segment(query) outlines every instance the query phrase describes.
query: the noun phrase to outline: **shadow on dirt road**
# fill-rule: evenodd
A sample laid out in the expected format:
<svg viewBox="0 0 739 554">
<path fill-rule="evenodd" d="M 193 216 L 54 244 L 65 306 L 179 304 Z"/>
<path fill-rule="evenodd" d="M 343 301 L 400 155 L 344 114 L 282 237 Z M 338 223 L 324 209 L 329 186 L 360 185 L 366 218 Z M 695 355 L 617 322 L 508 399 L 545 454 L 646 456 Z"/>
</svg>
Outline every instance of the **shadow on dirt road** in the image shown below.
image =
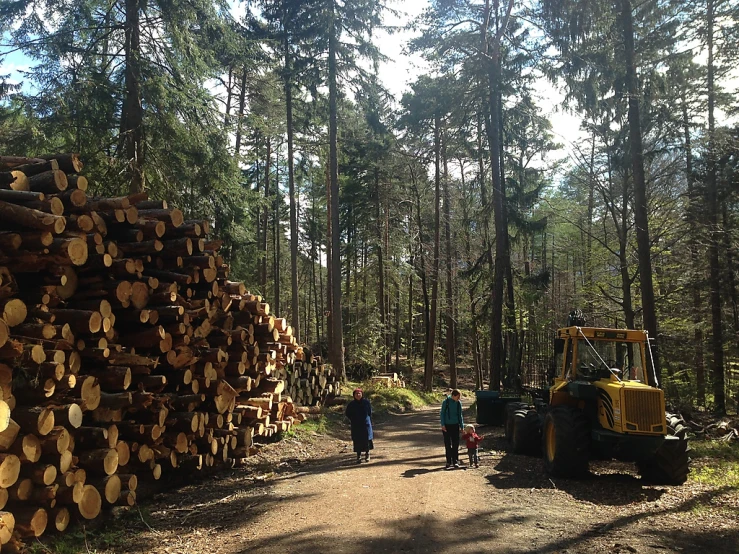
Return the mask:
<svg viewBox="0 0 739 554">
<path fill-rule="evenodd" d="M 376 425 L 375 449 L 370 463 L 356 463 L 347 432 L 342 438 L 326 437 L 319 459 L 262 475 L 236 470 L 223 477 L 162 495 L 152 512 L 152 531 L 134 535 L 125 551 L 156 554 L 188 554 L 337 553 L 366 554 L 381 552 L 452 553 L 657 552 L 736 552 L 739 526 L 739 495 L 736 490 L 695 491 L 689 488 L 643 487 L 630 466 L 601 462 L 593 463 L 591 476 L 583 481 L 547 478 L 540 459 L 509 454 L 500 428 L 486 428 L 479 469 L 443 471 L 445 460 L 437 408 L 390 416 Z M 705 506 L 735 506 L 735 511 L 719 517 Z"/>
</svg>

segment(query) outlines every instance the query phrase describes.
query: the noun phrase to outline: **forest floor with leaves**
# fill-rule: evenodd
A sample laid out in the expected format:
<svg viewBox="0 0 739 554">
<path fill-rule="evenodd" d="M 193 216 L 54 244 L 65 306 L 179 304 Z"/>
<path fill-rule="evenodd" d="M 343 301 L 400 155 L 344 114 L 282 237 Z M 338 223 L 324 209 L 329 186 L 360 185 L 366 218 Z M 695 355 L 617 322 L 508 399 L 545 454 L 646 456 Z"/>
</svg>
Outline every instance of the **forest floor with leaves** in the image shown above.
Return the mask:
<svg viewBox="0 0 739 554">
<path fill-rule="evenodd" d="M 732 448 L 699 448 L 689 482 L 679 487 L 643 486 L 632 465 L 615 462 L 593 462 L 590 476 L 585 480 L 551 479 L 544 474 L 541 459 L 510 454 L 501 428 L 478 427 L 485 435 L 479 468 L 445 471 L 437 405 L 409 412 L 387 414 L 376 423 L 376 446 L 369 463 L 355 464 L 347 427 L 341 423 L 339 406 L 328 419 L 310 424 L 298 433 L 264 446 L 247 467 L 195 478 L 95 528 L 76 528 L 60 538 L 31 545 L 33 552 L 83 553 L 230 554 L 344 552 L 358 554 L 381 552 L 514 552 L 518 553 L 687 552 L 736 553 L 739 542 L 739 463 Z"/>
</svg>

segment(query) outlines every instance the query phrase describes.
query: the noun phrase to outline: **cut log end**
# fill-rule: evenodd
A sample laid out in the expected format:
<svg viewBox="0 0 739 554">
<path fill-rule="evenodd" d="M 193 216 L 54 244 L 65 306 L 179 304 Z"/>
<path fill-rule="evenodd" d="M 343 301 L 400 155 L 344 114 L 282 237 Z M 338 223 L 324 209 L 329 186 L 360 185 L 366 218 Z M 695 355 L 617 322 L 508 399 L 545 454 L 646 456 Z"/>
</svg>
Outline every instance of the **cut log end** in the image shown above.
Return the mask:
<svg viewBox="0 0 739 554">
<path fill-rule="evenodd" d="M 3 308 L 2 317 L 9 327 L 14 327 L 24 322 L 27 316 L 27 308 L 25 303 L 21 300 L 17 298 L 13 298 L 6 302 Z"/>
<path fill-rule="evenodd" d="M 54 510 L 54 524 L 57 531 L 62 532 L 66 530 L 70 522 L 70 514 L 69 510 L 65 507 L 61 507 Z"/>
<path fill-rule="evenodd" d="M 9 172 L 14 176 L 15 180 L 10 184 L 11 190 L 22 191 L 30 191 L 30 182 L 28 178 L 23 171 L 16 170 Z"/>
<path fill-rule="evenodd" d="M 38 462 L 42 454 L 42 448 L 40 440 L 34 434 L 30 434 L 24 436 L 21 442 L 21 451 L 26 461 L 33 463 Z"/>
<path fill-rule="evenodd" d="M 7 488 L 11 486 L 17 482 L 20 473 L 21 465 L 20 459 L 16 456 L 11 454 L 5 454 L 0 464 L 0 487 Z"/>
<path fill-rule="evenodd" d="M 78 507 L 81 515 L 86 519 L 93 519 L 99 515 L 102 507 L 102 499 L 98 490 L 93 485 L 84 485 L 81 497 L 78 503 Z"/>
<path fill-rule="evenodd" d="M 74 265 L 79 266 L 84 265 L 88 258 L 88 246 L 86 241 L 80 238 L 76 238 L 71 240 L 67 247 L 67 253 L 70 260 Z"/>
<path fill-rule="evenodd" d="M 3 400 L 0 400 L 0 433 L 4 433 L 10 427 L 11 423 L 10 414 L 11 410 L 9 404 Z M 17 436 L 17 429 L 16 434 Z"/>
<path fill-rule="evenodd" d="M 15 518 L 12 512 L 0 511 L 0 544 L 6 544 L 10 541 L 14 531 L 15 527 Z"/>
<path fill-rule="evenodd" d="M 112 475 L 106 480 L 105 484 L 104 493 L 106 501 L 110 504 L 115 504 L 118 500 L 120 496 L 122 486 L 121 485 L 121 478 L 117 475 Z"/>
</svg>

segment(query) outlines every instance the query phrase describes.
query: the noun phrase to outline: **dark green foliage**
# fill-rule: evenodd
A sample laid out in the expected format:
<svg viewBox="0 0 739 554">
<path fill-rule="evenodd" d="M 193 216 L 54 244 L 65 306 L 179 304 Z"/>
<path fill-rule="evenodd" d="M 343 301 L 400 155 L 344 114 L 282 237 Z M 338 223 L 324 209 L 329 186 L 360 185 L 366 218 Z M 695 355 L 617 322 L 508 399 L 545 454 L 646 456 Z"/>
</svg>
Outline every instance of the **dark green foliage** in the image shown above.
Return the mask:
<svg viewBox="0 0 739 554">
<path fill-rule="evenodd" d="M 233 19 L 228 2 L 164 0 L 22 0 L 0 3 L 1 58 L 17 48 L 33 62 L 22 86 L 11 85 L 0 69 L 0 154 L 29 154 L 64 150 L 81 152 L 94 194 L 124 194 L 130 189 L 132 169 L 125 140 L 132 132 L 125 100 L 132 87 L 125 70 L 133 63 L 139 71 L 144 155 L 141 161 L 149 193 L 184 209 L 189 217 L 207 218 L 236 277 L 286 317 L 299 313 L 301 339 L 326 356 L 329 342 L 328 193 L 333 158 L 338 168 L 338 233 L 344 343 L 348 365 L 375 370 L 402 370 L 433 353 L 438 382 L 450 382 L 445 362 L 473 365 L 477 387 L 484 386 L 493 357 L 507 386 L 514 382 L 530 332 L 545 333 L 562 324 L 572 308 L 582 308 L 591 324 L 644 327 L 643 282 L 636 219 L 638 202 L 628 100 L 638 97 L 652 276 L 667 397 L 675 404 L 714 407 L 720 383 L 712 365 L 716 352 L 712 319 L 721 319 L 727 409 L 733 409 L 739 378 L 737 247 L 739 240 L 738 134 L 721 117 L 737 113 L 730 72 L 736 67 L 737 1 L 631 2 L 634 33 L 636 95 L 630 95 L 622 1 L 554 0 L 527 6 L 506 1 L 432 0 L 419 19 L 408 50 L 422 54 L 430 66 L 395 104 L 376 77 L 382 58 L 375 35 L 389 7 L 380 0 L 263 0 L 247 3 L 244 20 Z M 552 102 L 543 81 L 554 83 L 564 94 L 563 106 L 581 119 L 582 141 L 564 145 L 570 154 L 560 163 L 551 160 L 567 130 L 553 129 L 544 114 Z M 140 57 L 127 50 L 127 6 L 138 5 Z M 709 124 L 707 46 L 713 44 L 713 128 Z M 430 330 L 435 285 L 439 318 Z M 290 223 L 291 169 L 295 222 Z M 288 160 L 288 128 L 292 137 L 292 164 Z M 290 286 L 297 280 L 297 311 Z M 428 353 L 429 331 L 436 346 Z"/>
</svg>

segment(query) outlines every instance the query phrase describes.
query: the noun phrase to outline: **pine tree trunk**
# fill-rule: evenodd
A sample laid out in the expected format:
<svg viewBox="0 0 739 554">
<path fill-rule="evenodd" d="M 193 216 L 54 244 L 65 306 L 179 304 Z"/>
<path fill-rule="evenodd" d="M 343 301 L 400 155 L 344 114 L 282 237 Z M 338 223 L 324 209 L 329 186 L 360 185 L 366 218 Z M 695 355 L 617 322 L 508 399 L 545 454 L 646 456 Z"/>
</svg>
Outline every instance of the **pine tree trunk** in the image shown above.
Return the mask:
<svg viewBox="0 0 739 554">
<path fill-rule="evenodd" d="M 227 94 L 225 106 L 224 121 L 224 125 L 227 126 L 229 125 L 231 105 L 233 94 L 232 84 L 233 76 L 233 66 L 229 64 L 228 79 L 228 83 L 226 89 Z"/>
<path fill-rule="evenodd" d="M 628 258 L 628 230 L 631 224 L 629 220 L 628 211 L 629 192 L 627 178 L 624 178 L 620 229 L 618 234 L 619 238 L 619 257 L 621 278 L 622 298 L 624 317 L 626 328 L 631 329 L 635 328 L 635 312 L 633 306 L 631 291 L 632 282 Z M 629 360 L 630 365 L 633 365 L 632 360 Z"/>
<path fill-rule="evenodd" d="M 389 371 L 391 360 L 391 347 L 390 324 L 391 302 L 391 298 L 389 286 L 385 293 L 384 297 L 386 317 L 385 350 L 385 365 Z M 384 207 L 384 212 L 385 216 L 384 221 L 384 251 L 387 256 L 390 252 L 389 243 L 389 208 L 387 204 Z"/>
<path fill-rule="evenodd" d="M 344 258 L 346 262 L 345 289 L 343 292 L 343 298 L 346 311 L 346 319 L 344 323 L 347 327 L 352 328 L 352 312 L 356 305 L 353 301 L 351 291 L 352 259 L 352 255 L 355 245 L 356 230 L 352 206 L 347 206 L 347 237 L 345 249 L 345 254 Z M 352 343 L 356 345 L 356 331 L 352 335 Z M 356 313 L 354 320 L 356 322 Z"/>
<path fill-rule="evenodd" d="M 438 287 L 439 273 L 440 241 L 440 191 L 441 187 L 440 132 L 441 119 L 437 114 L 434 121 L 434 145 L 435 167 L 434 226 L 434 255 L 430 278 L 432 287 L 429 320 L 427 335 L 424 380 L 425 391 L 432 391 L 437 317 Z"/>
<path fill-rule="evenodd" d="M 508 208 L 505 171 L 504 130 L 504 122 L 502 96 L 498 91 L 498 96 L 500 152 L 500 180 L 501 184 L 503 209 L 503 227 L 505 231 L 505 250 L 504 255 L 506 287 L 506 324 L 508 336 L 510 337 L 509 348 L 505 351 L 503 363 L 508 370 L 504 380 L 505 386 L 510 386 L 512 377 L 519 374 L 519 342 L 516 327 L 514 285 L 512 274 L 512 266 L 510 252 L 510 238 L 508 232 Z"/>
<path fill-rule="evenodd" d="M 246 102 L 246 85 L 247 75 L 246 68 L 245 65 L 242 69 L 242 76 L 240 86 L 238 115 L 235 141 L 234 156 L 238 159 L 242 140 L 243 120 L 244 112 L 246 108 L 245 104 Z"/>
<path fill-rule="evenodd" d="M 395 360 L 395 372 L 400 373 L 400 368 L 399 355 L 401 344 L 400 320 L 401 304 L 400 283 L 394 279 L 395 291 L 395 336 L 394 340 Z"/>
<path fill-rule="evenodd" d="M 323 315 L 320 309 L 320 303 L 319 299 L 322 293 L 318 285 L 316 275 L 316 264 L 318 261 L 318 269 L 319 275 L 321 270 L 320 259 L 320 244 L 319 237 L 316 232 L 311 232 L 311 280 L 314 291 L 315 334 L 315 343 L 320 345 L 321 341 L 321 325 L 320 323 L 323 319 Z M 315 219 L 316 211 L 316 207 L 314 189 L 311 189 L 311 214 Z"/>
<path fill-rule="evenodd" d="M 333 346 L 333 304 L 332 273 L 333 269 L 332 258 L 332 216 L 331 193 L 330 159 L 326 166 L 326 195 L 327 217 L 326 251 L 327 269 L 327 284 L 324 297 L 322 284 L 322 298 L 326 298 L 326 305 L 328 314 L 326 318 L 327 322 L 328 355 L 330 360 L 333 360 L 334 355 Z"/>
<path fill-rule="evenodd" d="M 585 279 L 588 290 L 586 297 L 588 298 L 587 305 L 588 314 L 591 316 L 594 308 L 593 300 L 595 293 L 593 283 L 592 238 L 593 240 L 592 228 L 593 224 L 595 192 L 595 179 L 594 175 L 595 169 L 594 164 L 596 137 L 595 130 L 593 130 L 588 180 L 588 195 L 587 218 L 586 224 L 587 232 L 587 236 L 585 268 Z"/>
<path fill-rule="evenodd" d="M 410 257 L 409 264 L 410 268 L 408 282 L 408 302 L 407 351 L 407 355 L 409 366 L 412 370 L 415 359 L 413 335 L 414 331 L 414 326 L 413 322 L 414 318 L 413 313 L 414 301 L 413 303 L 414 285 L 414 272 L 415 254 L 414 245 L 412 239 L 412 206 L 408 218 L 408 234 L 411 238 L 409 246 Z"/>
<path fill-rule="evenodd" d="M 270 184 L 271 150 L 271 137 L 267 137 L 266 147 L 266 151 L 264 192 L 265 204 L 261 215 L 262 223 L 261 225 L 263 232 L 262 236 L 260 237 L 262 254 L 260 261 L 260 289 L 266 292 L 267 286 L 267 270 L 268 248 L 268 222 L 269 206 Z"/>
<path fill-rule="evenodd" d="M 699 240 L 697 218 L 698 209 L 693 172 L 692 146 L 690 132 L 690 123 L 687 100 L 683 89 L 682 100 L 682 112 L 684 136 L 684 145 L 686 156 L 686 177 L 688 189 L 688 220 L 690 231 L 689 245 L 691 265 L 693 272 L 691 283 L 692 306 L 693 310 L 692 319 L 694 329 L 693 333 L 694 365 L 696 373 L 697 403 L 701 406 L 705 406 L 706 398 L 706 384 L 703 348 L 703 341 L 702 316 L 701 285 L 703 270 L 699 259 L 697 246 Z"/>
<path fill-rule="evenodd" d="M 144 165 L 145 160 L 143 110 L 141 84 L 140 14 L 140 0 L 126 0 L 125 47 L 125 86 L 126 90 L 125 109 L 122 115 L 124 119 L 121 129 L 124 139 L 124 150 L 128 163 L 129 185 L 129 194 L 135 194 L 143 191 L 145 186 Z"/>
<path fill-rule="evenodd" d="M 468 283 L 468 291 L 470 306 L 470 319 L 472 330 L 473 363 L 474 369 L 476 390 L 482 390 L 482 370 L 480 353 L 479 348 L 479 333 L 476 310 L 476 303 L 472 286 Z M 465 257 L 468 265 L 473 264 L 471 249 L 470 221 L 468 208 L 470 200 L 467 195 L 466 177 L 463 159 L 460 159 L 461 188 L 462 192 L 462 224 L 464 231 L 464 241 Z M 480 176 L 482 180 L 482 168 L 480 168 Z"/>
<path fill-rule="evenodd" d="M 499 390 L 504 358 L 502 328 L 504 287 L 507 269 L 506 256 L 508 241 L 506 219 L 504 212 L 504 185 L 501 180 L 501 165 L 500 154 L 501 150 L 500 95 L 499 87 L 501 70 L 500 61 L 502 35 L 506 30 L 514 0 L 509 0 L 506 16 L 497 28 L 493 39 L 488 38 L 488 25 L 492 16 L 498 17 L 497 8 L 495 14 L 491 13 L 490 2 L 486 0 L 485 11 L 485 24 L 482 28 L 482 51 L 488 55 L 488 104 L 489 116 L 486 120 L 486 131 L 491 161 L 491 168 L 493 188 L 492 200 L 496 231 L 494 269 L 492 290 L 491 327 L 490 347 L 491 351 L 490 390 Z"/>
<path fill-rule="evenodd" d="M 286 109 L 288 181 L 289 187 L 290 224 L 291 282 L 291 324 L 293 328 L 293 335 L 299 340 L 300 332 L 298 273 L 297 267 L 298 259 L 298 230 L 295 183 L 294 176 L 293 128 L 292 83 L 292 71 L 290 51 L 286 33 L 284 46 L 285 50 L 285 71 L 284 84 Z"/>
<path fill-rule="evenodd" d="M 420 261 L 419 267 L 420 271 L 421 290 L 424 304 L 423 315 L 425 339 L 424 349 L 426 349 L 428 343 L 431 325 L 430 320 L 431 304 L 428 290 L 427 275 L 427 264 L 424 252 L 422 219 L 421 214 L 421 204 L 420 195 L 416 186 L 415 180 L 412 178 L 414 186 L 414 190 L 416 203 L 416 224 L 418 229 L 419 243 L 418 249 L 419 253 Z M 424 369 L 424 379 L 426 378 Z"/>
<path fill-rule="evenodd" d="M 506 273 L 505 252 L 507 230 L 504 226 L 502 188 L 500 166 L 499 111 L 497 105 L 498 98 L 497 87 L 499 71 L 497 58 L 490 62 L 493 66 L 489 73 L 490 99 L 490 110 L 489 123 L 487 131 L 491 161 L 491 169 L 493 184 L 492 199 L 495 230 L 495 247 L 492 294 L 491 323 L 491 347 L 490 390 L 499 390 L 504 362 L 503 337 L 503 308 L 505 277 Z"/>
<path fill-rule="evenodd" d="M 636 70 L 632 5 L 630 0 L 622 0 L 622 9 L 628 103 L 629 141 L 634 185 L 634 221 L 636 229 L 643 316 L 644 324 L 650 339 L 656 340 L 658 331 L 653 282 L 646 187 L 639 101 L 639 91 Z M 658 350 L 654 344 L 652 348 L 654 365 L 653 370 L 661 383 L 661 373 Z"/>
<path fill-rule="evenodd" d="M 739 338 L 739 300 L 737 294 L 736 273 L 732 251 L 731 238 L 731 230 L 729 213 L 727 203 L 723 201 L 722 216 L 723 249 L 725 253 L 725 276 L 731 309 L 732 314 L 733 330 L 736 337 Z"/>
<path fill-rule="evenodd" d="M 256 154 L 255 159 L 255 174 L 254 179 L 256 184 L 255 189 L 256 195 L 259 196 L 261 189 L 259 154 L 258 156 L 261 136 L 261 133 L 257 130 L 254 134 L 254 150 Z M 261 207 L 257 206 L 254 219 L 255 223 L 255 235 L 257 238 L 257 242 L 259 242 L 261 235 Z M 261 265 L 258 260 L 256 267 L 256 278 L 255 282 L 261 283 Z M 262 294 L 266 296 L 266 291 L 261 289 Z M 194 205 L 194 198 L 193 200 L 193 207 Z"/>
<path fill-rule="evenodd" d="M 332 362 L 335 370 L 343 381 L 345 375 L 343 329 L 342 318 L 341 262 L 340 253 L 339 198 L 337 139 L 337 36 L 335 6 L 332 0 L 331 7 L 329 37 L 328 76 L 329 94 L 329 157 L 331 192 L 331 215 L 332 283 L 331 292 L 333 303 L 332 309 L 333 343 L 333 357 Z"/>
<path fill-rule="evenodd" d="M 445 131 L 443 138 L 443 159 L 444 177 L 443 181 L 444 191 L 444 220 L 446 252 L 446 349 L 447 361 L 449 365 L 450 377 L 450 385 L 454 390 L 458 385 L 457 378 L 456 355 L 456 343 L 454 313 L 453 283 L 452 260 L 451 222 L 451 196 L 449 188 L 449 177 L 447 153 L 447 135 Z"/>
<path fill-rule="evenodd" d="M 384 243 L 383 229 L 381 213 L 381 196 L 379 174 L 379 170 L 376 166 L 374 170 L 375 202 L 376 248 L 378 267 L 378 282 L 377 299 L 380 315 L 380 330 L 383 348 L 380 354 L 383 366 L 384 374 L 389 372 L 387 353 L 387 317 L 385 301 L 385 277 L 383 247 Z"/>
<path fill-rule="evenodd" d="M 489 223 L 489 198 L 486 185 L 484 159 L 483 136 L 483 123 L 482 116 L 478 114 L 477 127 L 478 165 L 478 171 L 480 186 L 480 190 L 481 204 L 483 208 L 483 248 L 488 254 L 488 259 L 491 274 L 495 273 L 490 242 Z M 480 365 L 479 370 L 481 374 L 479 381 L 480 382 L 479 389 L 482 388 L 483 379 L 482 374 L 485 369 L 492 371 L 487 353 L 489 344 L 488 341 L 484 340 L 484 352 L 480 352 L 480 356 L 479 361 Z M 486 40 L 485 35 L 483 32 L 483 40 Z M 487 118 L 485 118 L 485 124 L 487 127 Z M 486 14 L 488 9 L 486 5 Z"/>
<path fill-rule="evenodd" d="M 280 313 L 281 283 L 280 267 L 281 251 L 281 243 L 280 208 L 282 200 L 280 195 L 279 182 L 279 163 L 277 158 L 276 160 L 275 198 L 273 204 L 274 218 L 273 225 L 274 257 L 273 264 L 274 296 L 273 300 L 274 304 L 274 313 Z"/>
<path fill-rule="evenodd" d="M 713 362 L 712 367 L 714 402 L 714 411 L 720 415 L 725 414 L 725 390 L 722 313 L 721 272 L 719 256 L 720 240 L 719 200 L 716 162 L 715 119 L 715 96 L 714 35 L 714 0 L 707 0 L 707 46 L 708 52 L 707 75 L 708 109 L 708 139 L 707 188 L 709 236 L 709 280 L 711 309 Z"/>
</svg>

